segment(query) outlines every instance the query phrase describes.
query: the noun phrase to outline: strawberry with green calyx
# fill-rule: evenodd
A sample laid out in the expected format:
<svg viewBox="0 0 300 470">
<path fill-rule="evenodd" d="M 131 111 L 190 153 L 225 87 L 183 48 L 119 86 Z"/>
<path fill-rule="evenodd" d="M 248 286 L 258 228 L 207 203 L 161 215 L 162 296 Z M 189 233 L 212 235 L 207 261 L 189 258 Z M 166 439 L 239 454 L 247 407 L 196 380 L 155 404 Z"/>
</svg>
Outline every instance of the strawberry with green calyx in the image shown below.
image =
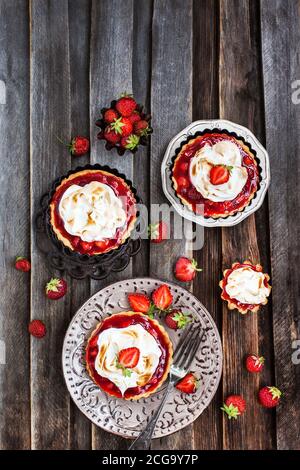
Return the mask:
<svg viewBox="0 0 300 470">
<path fill-rule="evenodd" d="M 30 263 L 26 258 L 22 257 L 17 257 L 15 261 L 15 268 L 20 271 L 25 272 L 31 271 L 30 270 L 31 268 L 31 264 Z"/>
<path fill-rule="evenodd" d="M 117 102 L 115 106 L 116 109 L 122 116 L 127 117 L 131 116 L 135 110 L 137 106 L 137 104 L 134 98 L 133 98 L 131 94 L 123 93 L 120 98 Z"/>
<path fill-rule="evenodd" d="M 237 417 L 241 415 L 245 412 L 246 408 L 246 402 L 242 396 L 238 395 L 231 395 L 226 398 L 226 399 L 222 407 L 221 408 L 222 411 L 227 415 L 228 419 L 237 419 Z"/>
<path fill-rule="evenodd" d="M 185 314 L 182 312 L 178 310 L 173 310 L 169 312 L 168 312 L 165 317 L 165 322 L 168 327 L 174 330 L 181 329 L 185 328 L 188 324 L 192 322 L 192 318 L 190 314 Z"/>
<path fill-rule="evenodd" d="M 69 151 L 72 156 L 80 156 L 86 154 L 89 150 L 90 146 L 90 142 L 88 138 L 86 137 L 80 136 L 76 136 L 72 138 L 70 143 L 66 143 L 62 141 L 59 137 L 56 136 L 59 142 L 68 147 Z"/>
<path fill-rule="evenodd" d="M 122 138 L 120 142 L 121 147 L 122 147 L 128 150 L 133 150 L 138 146 L 140 139 L 137 135 L 133 134 L 128 135 L 130 136 L 122 137 Z"/>
<path fill-rule="evenodd" d="M 113 145 L 117 144 L 121 139 L 121 135 L 111 128 L 111 126 L 107 126 L 109 127 L 106 127 L 103 133 L 103 137 L 105 140 Z"/>
<path fill-rule="evenodd" d="M 64 279 L 56 278 L 52 278 L 46 285 L 45 291 L 46 295 L 49 299 L 56 300 L 61 298 L 66 294 L 67 290 L 67 284 L 65 280 Z"/>
<path fill-rule="evenodd" d="M 196 260 L 187 258 L 188 257 L 180 257 L 177 261 L 175 267 L 175 271 L 174 273 L 177 280 L 184 282 L 188 282 L 192 281 L 195 277 L 196 276 L 196 272 L 200 272 L 203 270 L 200 268 L 198 268 L 198 264 L 197 264 Z"/>
<path fill-rule="evenodd" d="M 163 311 L 167 310 L 170 306 L 173 300 L 173 297 L 169 287 L 165 284 L 161 284 L 157 289 L 156 288 L 152 294 L 152 299 L 155 306 L 159 311 Z"/>
<path fill-rule="evenodd" d="M 151 318 L 154 318 L 155 305 L 151 302 L 150 298 L 145 294 L 139 293 L 130 293 L 126 296 L 128 297 L 128 301 L 132 310 L 136 312 L 140 312 L 146 314 Z"/>
<path fill-rule="evenodd" d="M 132 115 L 129 116 L 129 118 L 133 126 L 134 126 L 135 123 L 142 120 L 142 118 L 140 114 L 136 111 L 134 111 Z"/>
<path fill-rule="evenodd" d="M 116 134 L 120 134 L 123 137 L 129 136 L 132 132 L 133 131 L 133 127 L 131 121 L 126 117 L 122 117 L 122 116 L 119 118 L 114 120 L 110 125 L 111 130 L 113 130 Z"/>
<path fill-rule="evenodd" d="M 148 135 L 150 131 L 148 122 L 144 120 L 140 120 L 140 121 L 135 122 L 133 127 L 134 129 L 134 133 L 141 137 L 142 136 L 146 136 Z"/>
<path fill-rule="evenodd" d="M 271 408 L 275 407 L 279 404 L 282 394 L 282 393 L 277 387 L 271 386 L 266 386 L 261 389 L 258 394 L 259 403 L 264 407 L 267 408 Z"/>
<path fill-rule="evenodd" d="M 253 355 L 248 355 L 246 359 L 246 368 L 249 372 L 253 373 L 257 373 L 261 372 L 264 366 L 265 359 L 261 356 L 262 357 L 258 357 L 257 355 L 251 354 Z"/>
</svg>

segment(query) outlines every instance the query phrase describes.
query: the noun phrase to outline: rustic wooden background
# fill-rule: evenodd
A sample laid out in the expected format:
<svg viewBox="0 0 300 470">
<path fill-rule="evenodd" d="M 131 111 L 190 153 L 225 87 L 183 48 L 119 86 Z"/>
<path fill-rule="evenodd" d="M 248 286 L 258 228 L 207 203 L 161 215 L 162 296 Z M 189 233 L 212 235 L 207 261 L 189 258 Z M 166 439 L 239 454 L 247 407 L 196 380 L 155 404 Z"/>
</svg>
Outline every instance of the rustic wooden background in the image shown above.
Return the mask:
<svg viewBox="0 0 300 470">
<path fill-rule="evenodd" d="M 123 439 L 107 433 L 92 425 L 78 410 L 69 397 L 61 371 L 61 354 L 63 338 L 70 319 L 85 299 L 105 285 L 119 278 L 147 275 L 173 280 L 172 267 L 177 255 L 185 252 L 185 242 L 171 241 L 157 247 L 143 241 L 143 249 L 126 271 L 103 282 L 69 280 L 69 295 L 57 302 L 47 300 L 42 289 L 52 273 L 37 249 L 32 221 L 39 199 L 54 179 L 79 164 L 100 162 L 116 166 L 132 180 L 146 204 L 165 201 L 160 182 L 160 165 L 165 148 L 171 137 L 193 120 L 204 118 L 227 118 L 250 128 L 267 147 L 270 154 L 272 181 L 264 206 L 254 215 L 234 228 L 205 230 L 205 247 L 194 255 L 204 269 L 190 288 L 211 312 L 222 336 L 224 349 L 224 374 L 218 391 L 211 405 L 193 425 L 169 437 L 153 441 L 153 449 L 300 449 L 300 367 L 291 363 L 292 341 L 300 337 L 299 294 L 300 287 L 299 262 L 300 235 L 299 194 L 300 105 L 292 104 L 292 83 L 300 78 L 300 0 L 93 0 L 0 0 L 0 119 L 1 171 L 0 238 L 2 247 L 0 270 L 0 339 L 6 342 L 6 365 L 0 365 L 0 447 L 6 449 L 125 449 L 129 444 Z M 102 107 L 125 90 L 130 91 L 152 112 L 154 131 L 149 148 L 144 148 L 135 156 L 119 157 L 105 150 L 103 142 L 97 141 L 94 123 Z M 250 257 L 255 262 L 260 261 L 272 277 L 272 301 L 257 315 L 240 316 L 237 312 L 229 312 L 220 299 L 218 284 L 222 270 L 234 261 Z M 247 413 L 234 423 L 224 419 L 219 409 L 223 396 L 230 392 L 243 392 L 249 404 Z M 282 404 L 275 412 L 262 409 L 256 402 L 254 391 L 264 384 L 275 384 L 285 392 Z M 77 133 L 91 136 L 91 154 L 85 157 L 71 158 L 54 135 L 67 139 Z M 246 353 L 259 351 L 267 360 L 264 372 L 258 377 L 247 374 L 241 364 Z M 27 325 L 31 318 L 41 318 L 47 325 L 48 333 L 42 342 L 28 336 Z M 16 254 L 31 257 L 32 271 L 28 274 L 17 272 L 12 265 Z"/>
</svg>

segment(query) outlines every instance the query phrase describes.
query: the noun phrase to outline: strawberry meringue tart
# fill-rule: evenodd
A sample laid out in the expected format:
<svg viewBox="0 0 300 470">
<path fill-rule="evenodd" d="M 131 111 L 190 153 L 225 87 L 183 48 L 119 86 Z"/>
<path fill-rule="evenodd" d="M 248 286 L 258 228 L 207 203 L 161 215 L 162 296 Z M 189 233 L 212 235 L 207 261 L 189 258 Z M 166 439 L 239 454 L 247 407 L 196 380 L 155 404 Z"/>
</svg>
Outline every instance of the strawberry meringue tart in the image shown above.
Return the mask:
<svg viewBox="0 0 300 470">
<path fill-rule="evenodd" d="M 255 156 L 250 148 L 242 139 L 221 131 L 213 132 L 204 133 L 187 142 L 181 149 L 175 159 L 172 171 L 172 181 L 177 197 L 192 211 L 196 214 L 201 214 L 206 217 L 219 218 L 233 215 L 242 210 L 249 205 L 259 186 L 259 172 Z"/>
<path fill-rule="evenodd" d="M 128 239 L 135 225 L 137 216 L 135 195 L 127 182 L 121 177 L 107 171 L 96 169 L 86 169 L 72 173 L 62 180 L 55 190 L 50 203 L 50 225 L 57 239 L 66 247 L 73 251 L 81 254 L 96 255 L 102 254 L 118 248 Z"/>
<path fill-rule="evenodd" d="M 254 265 L 248 260 L 241 263 L 233 263 L 231 268 L 225 270 L 223 274 L 224 276 L 219 284 L 222 290 L 221 298 L 227 302 L 230 310 L 236 309 L 243 314 L 247 313 L 248 311 L 257 312 L 261 306 L 267 304 L 271 289 L 269 282 L 270 278 L 268 274 L 262 272 L 263 270 L 260 264 Z"/>
<path fill-rule="evenodd" d="M 172 358 L 172 344 L 166 331 L 157 321 L 139 312 L 126 311 L 111 315 L 99 323 L 89 338 L 86 349 L 86 366 L 89 374 L 95 383 L 106 393 L 119 398 L 136 400 L 147 397 L 158 389 L 166 379 L 170 369 Z"/>
</svg>

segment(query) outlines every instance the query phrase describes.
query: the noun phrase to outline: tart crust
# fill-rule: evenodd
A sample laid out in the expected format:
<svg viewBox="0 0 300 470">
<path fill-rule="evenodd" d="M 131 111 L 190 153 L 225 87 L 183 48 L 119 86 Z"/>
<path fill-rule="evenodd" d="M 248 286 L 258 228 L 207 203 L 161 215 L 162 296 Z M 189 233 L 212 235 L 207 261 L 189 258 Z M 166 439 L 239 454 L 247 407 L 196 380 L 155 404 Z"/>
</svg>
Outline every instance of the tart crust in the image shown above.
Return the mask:
<svg viewBox="0 0 300 470">
<path fill-rule="evenodd" d="M 68 177 L 63 179 L 59 186 L 56 189 L 55 193 L 61 189 L 67 182 L 71 181 L 76 178 L 87 175 L 92 173 L 113 176 L 117 179 L 122 181 L 122 183 L 131 195 L 132 194 L 132 190 L 123 178 L 113 175 L 113 174 L 103 170 L 95 170 L 90 169 L 86 170 L 83 170 L 72 174 Z M 52 200 L 50 204 L 50 223 L 53 230 L 57 238 L 61 242 L 72 251 L 76 251 L 72 245 L 69 239 L 63 235 L 55 223 L 55 215 L 56 205 Z M 116 249 L 124 243 L 130 235 L 134 227 L 137 218 L 136 214 L 130 222 L 123 234 L 121 240 L 115 246 L 109 247 L 105 250 L 94 250 L 92 256 L 105 253 Z"/>
<path fill-rule="evenodd" d="M 172 171 L 172 180 L 175 192 L 177 196 L 182 202 L 185 205 L 193 212 L 194 212 L 192 203 L 189 201 L 182 195 L 177 192 L 178 188 L 178 184 L 176 179 L 174 176 L 174 170 L 179 162 L 181 156 L 185 151 L 188 146 L 192 145 L 195 141 L 199 139 L 199 135 L 185 144 L 182 148 L 175 160 Z M 209 215 L 209 217 L 217 219 L 218 218 L 231 216 L 237 213 L 242 211 L 249 205 L 255 194 L 257 190 L 257 186 L 251 193 L 245 203 L 237 209 L 224 213 L 214 213 Z M 247 155 L 252 159 L 256 167 L 258 167 L 258 165 L 254 155 L 251 151 L 249 147 L 241 140 L 234 137 L 234 141 L 238 143 L 242 148 Z M 220 133 L 220 135 L 223 135 L 227 137 L 229 135 Z M 213 135 L 217 133 L 209 133 Z M 231 140 L 233 138 L 231 135 Z"/>
<path fill-rule="evenodd" d="M 241 314 L 245 314 L 249 311 L 255 313 L 257 313 L 262 305 L 266 305 L 268 302 L 268 296 L 263 303 L 257 304 L 242 304 L 235 299 L 230 298 L 225 289 L 227 282 L 227 276 L 234 270 L 243 265 L 249 265 L 255 268 L 256 272 L 262 272 L 263 270 L 262 266 L 259 264 L 254 265 L 251 261 L 247 260 L 242 263 L 237 262 L 233 263 L 231 268 L 224 270 L 223 275 L 223 279 L 219 282 L 219 286 L 220 286 L 222 290 L 221 297 L 224 300 L 228 303 L 228 309 L 231 310 L 237 309 Z M 264 273 L 265 285 L 268 289 L 270 294 L 272 288 L 269 283 L 270 277 L 267 273 Z"/>
<path fill-rule="evenodd" d="M 123 311 L 112 315 L 106 318 L 98 324 L 91 334 L 88 340 L 86 348 L 86 353 L 88 350 L 89 344 L 91 340 L 97 333 L 99 329 L 105 322 L 113 317 L 130 316 L 137 315 L 145 318 L 157 328 L 162 336 L 164 341 L 165 346 L 168 352 L 168 359 L 165 365 L 165 369 L 163 375 L 159 379 L 155 387 L 151 389 L 151 391 L 142 393 L 129 398 L 123 397 L 123 399 L 128 400 L 137 400 L 141 398 L 145 398 L 154 393 L 163 383 L 167 379 L 170 369 L 172 363 L 173 351 L 173 347 L 169 337 L 166 331 L 160 323 L 156 319 L 151 319 L 146 315 L 140 312 L 127 311 Z M 86 361 L 86 367 L 89 374 L 92 379 L 97 386 L 101 388 L 95 379 L 93 371 L 90 366 L 88 361 Z M 109 393 L 106 390 L 105 393 Z"/>
</svg>

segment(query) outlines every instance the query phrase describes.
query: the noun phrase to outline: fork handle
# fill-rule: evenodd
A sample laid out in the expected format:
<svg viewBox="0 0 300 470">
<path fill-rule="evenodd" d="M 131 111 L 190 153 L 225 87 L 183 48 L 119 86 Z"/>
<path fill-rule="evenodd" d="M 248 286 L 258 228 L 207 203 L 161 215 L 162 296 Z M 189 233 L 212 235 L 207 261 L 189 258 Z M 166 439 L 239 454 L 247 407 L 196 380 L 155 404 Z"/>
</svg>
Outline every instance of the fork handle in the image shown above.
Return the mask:
<svg viewBox="0 0 300 470">
<path fill-rule="evenodd" d="M 168 383 L 163 397 L 160 403 L 150 420 L 147 424 L 145 428 L 129 447 L 129 450 L 145 450 L 149 449 L 151 442 L 152 437 L 157 421 L 171 389 L 173 385 L 168 377 Z"/>
</svg>

